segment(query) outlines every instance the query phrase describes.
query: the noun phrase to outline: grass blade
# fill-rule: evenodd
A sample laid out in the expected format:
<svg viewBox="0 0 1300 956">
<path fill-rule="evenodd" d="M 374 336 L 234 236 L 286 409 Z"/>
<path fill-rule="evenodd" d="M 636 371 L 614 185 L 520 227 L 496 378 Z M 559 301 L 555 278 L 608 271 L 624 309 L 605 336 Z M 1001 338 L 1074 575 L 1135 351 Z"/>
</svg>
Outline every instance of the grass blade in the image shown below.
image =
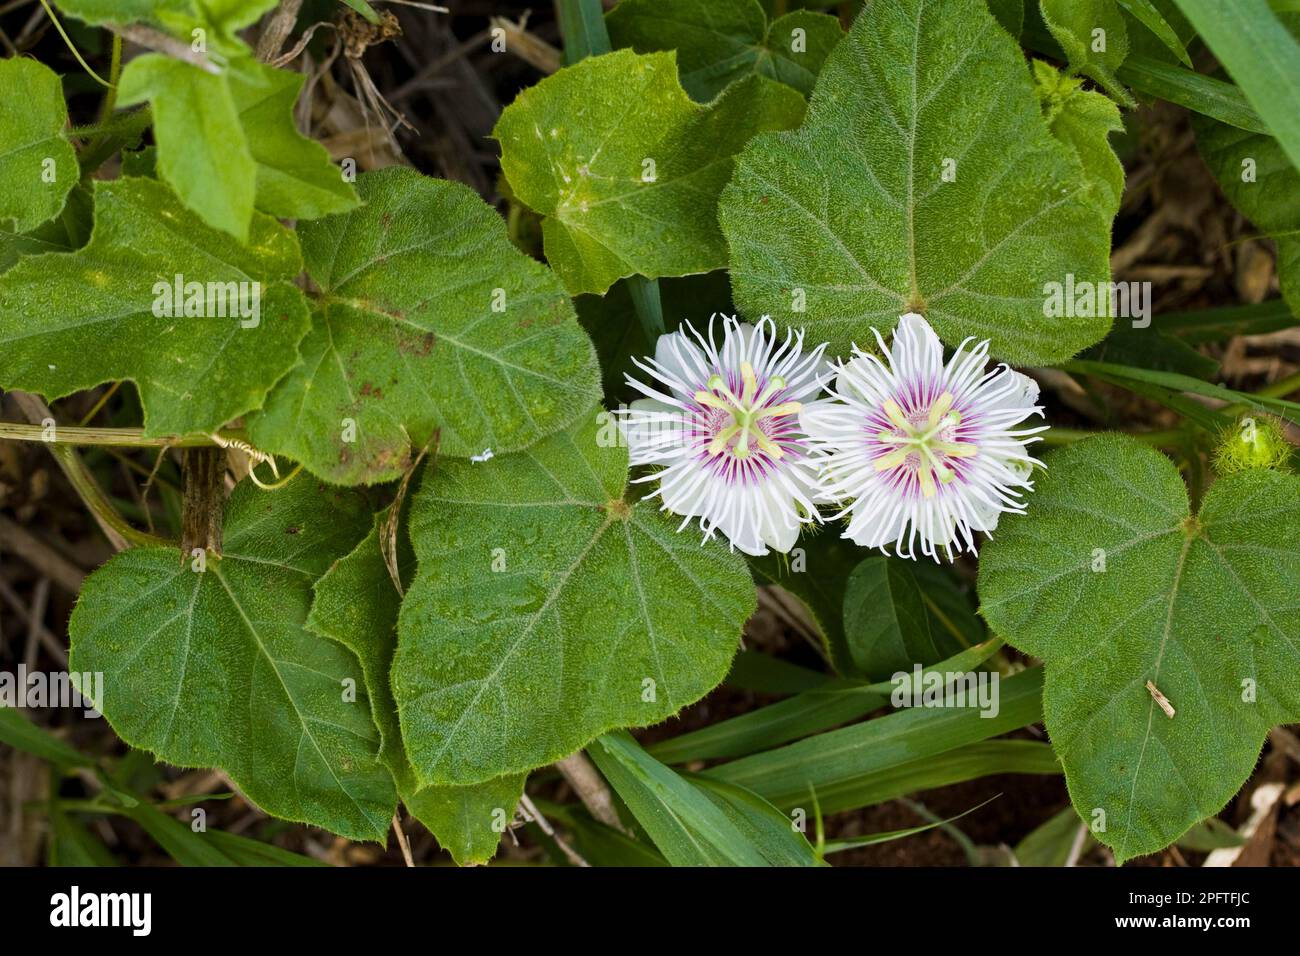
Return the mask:
<svg viewBox="0 0 1300 956">
<path fill-rule="evenodd" d="M 672 770 L 650 757 L 627 732 L 617 731 L 598 738 L 588 747 L 588 752 L 606 778 L 668 861 L 675 866 L 767 866 L 767 861 L 727 814 L 699 789 Z"/>
<path fill-rule="evenodd" d="M 998 797 L 995 796 L 963 812 L 952 817 L 909 828 L 866 835 L 845 840 L 828 842 L 823 851 L 824 855 L 892 841 L 908 837 L 938 827 L 950 825 L 955 821 L 987 805 Z"/>
<path fill-rule="evenodd" d="M 1150 0 L 1119 0 L 1121 7 L 1150 30 L 1170 51 L 1174 53 L 1185 66 L 1191 69 L 1193 65 L 1189 57 L 1185 46 L 1175 31 Z"/>
<path fill-rule="evenodd" d="M 913 708 L 829 732 L 773 750 L 743 758 L 705 771 L 706 776 L 744 786 L 784 809 L 806 799 L 811 786 L 826 806 L 825 791 L 832 786 L 936 755 L 1038 722 L 1042 716 L 1041 698 L 1042 668 L 1034 667 L 999 682 L 998 714 L 986 719 L 976 707 Z"/>
<path fill-rule="evenodd" d="M 588 56 L 596 56 L 611 51 L 611 45 L 605 24 L 601 0 L 556 0 L 557 16 L 563 40 L 566 64 L 573 64 Z"/>
<path fill-rule="evenodd" d="M 843 680 L 833 680 L 820 687 L 776 703 L 662 742 L 650 748 L 649 752 L 659 760 L 675 764 L 694 760 L 741 756 L 766 749 L 848 722 L 887 705 L 895 685 L 893 680 L 872 684 Z M 922 673 L 957 673 L 972 670 L 997 652 L 1003 642 L 995 637 L 925 669 Z"/>
<path fill-rule="evenodd" d="M 1273 13 L 1266 0 L 1235 0 L 1231 4 L 1218 0 L 1175 0 L 1176 4 L 1235 81 L 1276 138 L 1294 166 L 1300 168 L 1300 45 Z"/>
</svg>

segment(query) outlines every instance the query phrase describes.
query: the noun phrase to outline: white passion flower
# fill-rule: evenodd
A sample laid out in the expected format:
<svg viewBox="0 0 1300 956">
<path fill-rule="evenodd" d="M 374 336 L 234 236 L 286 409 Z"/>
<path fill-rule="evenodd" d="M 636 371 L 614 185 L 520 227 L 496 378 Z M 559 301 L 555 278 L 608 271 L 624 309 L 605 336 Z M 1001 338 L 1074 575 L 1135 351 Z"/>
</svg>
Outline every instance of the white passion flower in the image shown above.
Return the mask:
<svg viewBox="0 0 1300 956">
<path fill-rule="evenodd" d="M 822 358 L 823 345 L 804 356 L 802 333 L 788 331 L 782 342 L 768 316 L 753 326 L 716 314 L 710 321 L 707 340 L 689 325 L 657 339 L 654 358 L 634 363 L 652 379 L 649 385 L 628 376 L 629 383 L 647 398 L 634 401 L 621 418 L 632 465 L 663 465 L 638 481 L 658 481 L 659 487 L 646 498 L 661 497 L 661 509 L 684 516 L 679 532 L 697 517 L 707 540 L 720 530 L 734 548 L 754 556 L 766 554 L 769 548 L 788 553 L 798 536 L 801 524 L 819 519 L 815 504 L 819 498 L 818 471 L 799 417 L 818 397 L 831 368 Z"/>
<path fill-rule="evenodd" d="M 873 328 L 887 364 L 855 347 L 852 359 L 840 365 L 830 391 L 834 401 L 808 408 L 802 416 L 804 428 L 814 441 L 827 493 L 846 507 L 836 517 L 850 516 L 843 536 L 861 545 L 913 558 L 918 537 L 922 553 L 937 560 L 941 550 L 950 561 L 962 549 L 976 552 L 975 531 L 993 532 L 1002 511 L 1024 513 L 1020 489 L 1033 489 L 1029 476 L 1037 461 L 1026 453 L 1027 446 L 1045 427 L 1012 431 L 1012 427 L 1034 413 L 1042 414 L 1035 381 L 1003 365 L 986 372 L 988 341 L 966 348 L 974 339 L 964 341 L 945 366 L 942 343 L 922 316 L 912 313 L 901 316 L 890 348 Z"/>
</svg>

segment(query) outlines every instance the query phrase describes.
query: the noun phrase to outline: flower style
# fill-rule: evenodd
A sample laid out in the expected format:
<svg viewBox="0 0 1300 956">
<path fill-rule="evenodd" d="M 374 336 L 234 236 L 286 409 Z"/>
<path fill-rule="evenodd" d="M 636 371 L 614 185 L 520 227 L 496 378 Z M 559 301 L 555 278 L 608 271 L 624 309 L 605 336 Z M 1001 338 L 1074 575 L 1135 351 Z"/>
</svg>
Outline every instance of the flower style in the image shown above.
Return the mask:
<svg viewBox="0 0 1300 956">
<path fill-rule="evenodd" d="M 819 498 L 818 471 L 798 416 L 813 405 L 831 368 L 822 358 L 823 345 L 804 356 L 802 332 L 788 331 L 782 343 L 766 315 L 753 327 L 732 317 L 712 317 L 707 340 L 686 323 L 681 331 L 659 337 L 654 358 L 635 363 L 654 380 L 648 385 L 629 377 L 628 382 L 646 397 L 633 402 L 622 418 L 632 465 L 664 465 L 641 481 L 659 481 L 658 489 L 645 497 L 661 496 L 663 509 L 685 517 L 678 531 L 698 517 L 706 540 L 720 530 L 735 548 L 753 556 L 768 554 L 768 547 L 787 553 L 797 539 L 801 524 L 819 519 L 815 503 Z M 714 334 L 721 325 L 721 344 Z"/>
<path fill-rule="evenodd" d="M 889 365 L 855 347 L 853 358 L 841 365 L 830 391 L 834 401 L 806 408 L 800 420 L 814 442 L 827 494 L 845 506 L 837 517 L 850 516 L 844 536 L 859 544 L 912 558 L 918 536 L 922 553 L 938 561 L 941 549 L 950 561 L 963 548 L 976 552 L 975 531 L 993 532 L 1003 511 L 1024 513 L 1020 489 L 1033 489 L 1029 476 L 1036 461 L 1025 449 L 1045 427 L 1012 431 L 1012 427 L 1034 413 L 1042 415 L 1036 382 L 1004 365 L 987 372 L 988 341 L 967 349 L 973 338 L 963 342 L 945 366 L 941 342 L 922 316 L 911 313 L 901 316 L 890 348 L 876 331 L 878 346 Z"/>
</svg>

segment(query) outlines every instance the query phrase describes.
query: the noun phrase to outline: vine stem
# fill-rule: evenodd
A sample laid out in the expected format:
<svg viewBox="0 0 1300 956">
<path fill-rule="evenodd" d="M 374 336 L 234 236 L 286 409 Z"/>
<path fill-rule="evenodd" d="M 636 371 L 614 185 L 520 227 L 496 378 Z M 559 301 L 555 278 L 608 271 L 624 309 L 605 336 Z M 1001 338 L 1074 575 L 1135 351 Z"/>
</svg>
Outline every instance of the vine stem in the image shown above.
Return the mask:
<svg viewBox="0 0 1300 956">
<path fill-rule="evenodd" d="M 49 429 L 42 425 L 0 422 L 0 439 L 40 442 L 53 445 L 139 447 L 188 448 L 221 445 L 213 436 L 201 435 L 145 437 L 141 428 L 86 427 L 54 425 L 52 437 L 48 435 Z M 242 440 L 246 437 L 241 430 L 229 430 L 217 434 L 217 438 L 228 441 Z"/>
<path fill-rule="evenodd" d="M 106 27 L 116 34 L 139 45 L 162 53 L 190 64 L 212 75 L 220 75 L 223 69 L 212 61 L 203 53 L 193 50 L 189 42 L 181 40 L 159 30 L 140 24 L 117 25 L 111 24 Z"/>
<path fill-rule="evenodd" d="M 154 545 L 166 546 L 170 543 L 162 538 L 137 529 L 124 519 L 87 469 L 75 447 L 70 443 L 46 442 L 53 457 L 114 548 L 119 551 L 131 546 Z M 27 418 L 34 422 L 53 421 L 49 407 L 35 395 L 16 391 L 9 393 Z M 14 423 L 4 423 L 4 429 L 19 429 L 35 433 L 38 440 L 47 432 L 44 425 L 21 426 Z M 69 429 L 73 431 L 103 431 L 98 429 Z"/>
<path fill-rule="evenodd" d="M 112 89 L 112 84 L 101 77 L 87 64 L 66 32 L 47 0 L 39 0 L 50 20 L 65 43 L 83 69 L 96 81 L 106 87 Z"/>
<path fill-rule="evenodd" d="M 136 529 L 121 516 L 87 469 L 74 448 L 66 445 L 56 445 L 49 449 L 76 492 L 93 515 L 117 550 L 124 550 L 129 546 L 167 546 L 173 544 L 161 537 Z"/>
<path fill-rule="evenodd" d="M 100 111 L 100 123 L 106 123 L 115 109 L 122 66 L 122 56 L 123 44 L 122 37 L 117 34 L 112 34 L 109 85 Z"/>
</svg>

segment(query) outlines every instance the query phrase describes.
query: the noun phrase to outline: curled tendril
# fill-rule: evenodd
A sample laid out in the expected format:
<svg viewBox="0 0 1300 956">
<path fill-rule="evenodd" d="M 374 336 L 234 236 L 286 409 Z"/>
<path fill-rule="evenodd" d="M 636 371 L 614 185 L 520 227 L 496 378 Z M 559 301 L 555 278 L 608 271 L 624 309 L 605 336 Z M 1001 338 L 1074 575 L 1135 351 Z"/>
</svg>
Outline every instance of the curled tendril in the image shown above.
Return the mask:
<svg viewBox="0 0 1300 956">
<path fill-rule="evenodd" d="M 248 456 L 251 462 L 248 476 L 258 488 L 265 491 L 275 491 L 287 486 L 299 473 L 303 467 L 300 463 L 287 475 L 282 478 L 279 473 L 275 456 L 264 452 L 242 439 L 227 438 L 214 433 L 209 436 L 216 445 L 224 449 L 235 448 Z M 276 480 L 268 484 L 259 479 L 256 473 L 256 467 L 264 463 L 269 465 L 270 469 Z"/>
</svg>

